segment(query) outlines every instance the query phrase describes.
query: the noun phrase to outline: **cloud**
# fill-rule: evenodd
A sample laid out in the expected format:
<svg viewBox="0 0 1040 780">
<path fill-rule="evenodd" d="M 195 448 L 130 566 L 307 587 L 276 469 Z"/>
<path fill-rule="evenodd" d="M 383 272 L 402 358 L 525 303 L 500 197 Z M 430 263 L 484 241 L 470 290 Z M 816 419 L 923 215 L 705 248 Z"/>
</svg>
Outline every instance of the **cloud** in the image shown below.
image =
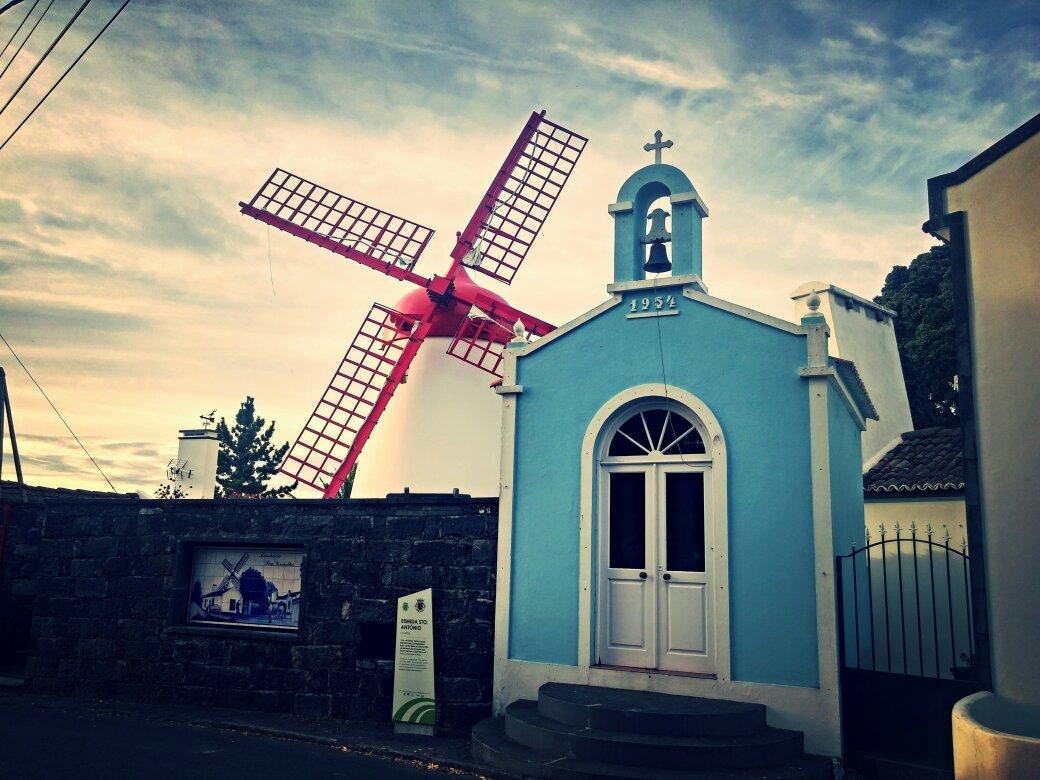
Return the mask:
<svg viewBox="0 0 1040 780">
<path fill-rule="evenodd" d="M 926 23 L 922 29 L 915 34 L 901 37 L 895 41 L 898 46 L 911 55 L 926 57 L 948 57 L 952 54 L 951 45 L 956 37 L 960 36 L 960 29 L 948 23 L 934 20 Z"/>
<path fill-rule="evenodd" d="M 556 51 L 570 55 L 587 65 L 610 73 L 616 76 L 656 87 L 693 91 L 711 90 L 725 87 L 728 82 L 719 70 L 710 64 L 696 66 L 691 63 L 684 63 L 662 57 L 647 57 L 560 43 Z"/>
<path fill-rule="evenodd" d="M 0 308 L 2 308 L 4 326 L 16 331 L 31 330 L 41 320 L 46 322 L 49 329 L 63 333 L 73 342 L 96 341 L 102 339 L 114 339 L 127 332 L 138 331 L 148 326 L 145 316 L 108 309 L 85 306 L 74 306 L 49 300 L 44 296 L 33 298 L 13 298 L 9 294 L 0 292 Z"/>
<path fill-rule="evenodd" d="M 852 30 L 854 35 L 858 38 L 872 44 L 880 44 L 885 42 L 888 38 L 875 26 L 865 22 L 858 22 L 853 25 Z"/>
</svg>

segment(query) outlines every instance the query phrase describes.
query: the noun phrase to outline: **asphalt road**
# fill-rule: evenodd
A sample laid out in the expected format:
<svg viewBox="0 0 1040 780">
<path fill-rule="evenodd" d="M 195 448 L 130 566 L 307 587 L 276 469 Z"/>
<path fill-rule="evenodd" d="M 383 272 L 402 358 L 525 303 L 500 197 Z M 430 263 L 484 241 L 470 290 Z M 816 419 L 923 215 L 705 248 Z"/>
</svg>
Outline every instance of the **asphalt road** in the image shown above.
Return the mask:
<svg viewBox="0 0 1040 780">
<path fill-rule="evenodd" d="M 35 706 L 6 700 L 0 708 L 0 778 L 7 780 L 38 778 L 145 778 L 149 780 L 176 778 L 233 780 L 267 778 L 434 778 L 450 776 L 427 771 L 417 764 L 348 752 L 333 747 L 257 735 L 80 710 Z"/>
</svg>

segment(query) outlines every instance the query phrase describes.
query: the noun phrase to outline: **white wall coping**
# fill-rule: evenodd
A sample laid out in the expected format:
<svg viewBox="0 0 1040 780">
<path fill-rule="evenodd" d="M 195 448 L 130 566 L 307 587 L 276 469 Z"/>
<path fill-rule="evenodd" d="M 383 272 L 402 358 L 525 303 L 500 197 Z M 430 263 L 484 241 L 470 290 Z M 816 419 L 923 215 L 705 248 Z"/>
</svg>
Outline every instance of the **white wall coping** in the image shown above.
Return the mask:
<svg viewBox="0 0 1040 780">
<path fill-rule="evenodd" d="M 898 315 L 895 311 L 861 296 L 829 283 L 818 281 L 811 281 L 802 285 L 790 294 L 792 300 L 798 300 L 814 293 L 830 293 L 838 297 L 849 299 L 860 305 L 893 318 Z"/>
</svg>

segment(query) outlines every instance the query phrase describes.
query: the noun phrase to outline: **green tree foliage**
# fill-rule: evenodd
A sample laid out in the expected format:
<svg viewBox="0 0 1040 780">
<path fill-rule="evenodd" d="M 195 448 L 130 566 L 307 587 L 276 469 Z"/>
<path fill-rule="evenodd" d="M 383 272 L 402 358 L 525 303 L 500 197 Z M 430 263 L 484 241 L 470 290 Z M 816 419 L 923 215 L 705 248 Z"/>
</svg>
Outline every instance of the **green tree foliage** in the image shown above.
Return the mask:
<svg viewBox="0 0 1040 780">
<path fill-rule="evenodd" d="M 273 478 L 289 447 L 288 442 L 277 448 L 272 444 L 275 427 L 274 420 L 265 428 L 266 420 L 256 416 L 254 398 L 248 395 L 236 414 L 234 426 L 229 428 L 223 416 L 216 427 L 219 443 L 217 475 L 217 492 L 220 497 L 239 497 L 260 498 L 282 497 L 290 494 L 298 484 L 268 489 L 267 484 Z"/>
<path fill-rule="evenodd" d="M 155 496 L 156 499 L 182 499 L 187 497 L 179 485 L 174 485 L 170 483 L 163 483 L 156 489 Z"/>
<path fill-rule="evenodd" d="M 895 266 L 886 278 L 881 294 L 874 301 L 896 311 L 895 329 L 909 401 L 911 414 L 916 428 L 957 425 L 955 380 L 956 356 L 953 304 L 949 254 L 945 247 L 938 246 L 912 260 L 909 266 Z"/>
<path fill-rule="evenodd" d="M 352 489 L 356 474 L 357 468 L 357 463 L 355 462 L 347 478 L 342 485 L 336 497 L 340 499 L 349 499 L 351 495 Z"/>
</svg>

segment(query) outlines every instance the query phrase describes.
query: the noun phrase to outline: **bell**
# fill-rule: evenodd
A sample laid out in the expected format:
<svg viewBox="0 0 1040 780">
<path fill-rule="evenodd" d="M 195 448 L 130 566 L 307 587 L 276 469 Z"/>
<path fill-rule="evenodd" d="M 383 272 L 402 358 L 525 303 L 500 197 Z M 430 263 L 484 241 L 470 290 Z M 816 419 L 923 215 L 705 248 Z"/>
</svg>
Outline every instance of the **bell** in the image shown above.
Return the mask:
<svg viewBox="0 0 1040 780">
<path fill-rule="evenodd" d="M 672 267 L 668 257 L 666 249 L 663 243 L 654 243 L 650 245 L 649 258 L 644 266 L 644 270 L 649 273 L 662 273 L 670 271 Z"/>
</svg>

